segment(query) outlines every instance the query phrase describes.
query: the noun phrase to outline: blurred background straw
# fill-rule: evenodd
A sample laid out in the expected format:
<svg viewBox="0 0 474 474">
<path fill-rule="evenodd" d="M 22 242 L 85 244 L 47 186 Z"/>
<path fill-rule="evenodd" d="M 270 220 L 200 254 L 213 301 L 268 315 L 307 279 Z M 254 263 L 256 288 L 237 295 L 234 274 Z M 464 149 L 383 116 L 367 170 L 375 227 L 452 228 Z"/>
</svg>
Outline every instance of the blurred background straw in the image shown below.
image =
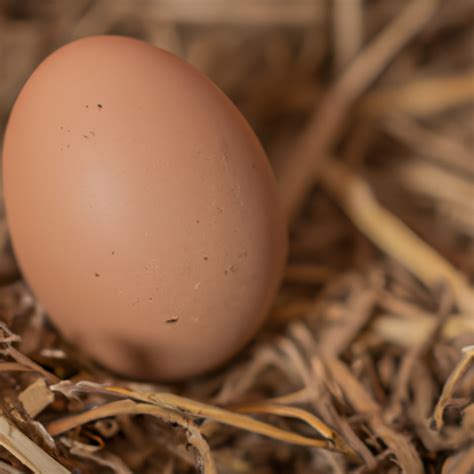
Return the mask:
<svg viewBox="0 0 474 474">
<path fill-rule="evenodd" d="M 37 64 L 54 49 L 76 38 L 97 34 L 121 34 L 136 37 L 180 55 L 212 78 L 240 108 L 262 141 L 275 170 L 290 223 L 290 254 L 285 280 L 264 330 L 240 356 L 218 372 L 179 385 L 155 385 L 120 379 L 98 367 L 64 342 L 27 288 L 14 261 L 0 198 L 0 472 L 159 473 L 215 472 L 232 474 L 386 472 L 462 474 L 474 472 L 474 251 L 474 3 L 470 0 L 241 0 L 234 2 L 223 0 L 0 0 L 0 140 L 16 95 Z"/>
</svg>

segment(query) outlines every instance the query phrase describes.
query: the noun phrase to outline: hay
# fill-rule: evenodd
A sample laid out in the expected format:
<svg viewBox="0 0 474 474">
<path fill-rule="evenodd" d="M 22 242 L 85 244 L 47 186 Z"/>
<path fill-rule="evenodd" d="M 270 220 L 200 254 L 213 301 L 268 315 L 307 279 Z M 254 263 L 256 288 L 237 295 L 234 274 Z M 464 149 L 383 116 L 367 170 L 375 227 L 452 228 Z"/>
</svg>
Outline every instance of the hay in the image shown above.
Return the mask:
<svg viewBox="0 0 474 474">
<path fill-rule="evenodd" d="M 177 385 L 156 385 L 121 379 L 101 369 L 68 346 L 51 326 L 44 312 L 21 279 L 13 259 L 4 218 L 0 218 L 0 472 L 155 473 L 217 472 L 227 474 L 388 472 L 460 474 L 474 472 L 474 301 L 472 283 L 474 272 L 474 146 L 473 4 L 468 0 L 361 1 L 207 0 L 188 2 L 180 0 L 85 0 L 47 2 L 0 0 L 0 137 L 14 99 L 32 69 L 53 49 L 74 38 L 97 33 L 115 33 L 136 36 L 177 53 L 207 73 L 234 100 L 260 136 L 275 167 L 291 223 L 290 256 L 284 282 L 264 329 L 250 346 L 220 371 Z"/>
</svg>

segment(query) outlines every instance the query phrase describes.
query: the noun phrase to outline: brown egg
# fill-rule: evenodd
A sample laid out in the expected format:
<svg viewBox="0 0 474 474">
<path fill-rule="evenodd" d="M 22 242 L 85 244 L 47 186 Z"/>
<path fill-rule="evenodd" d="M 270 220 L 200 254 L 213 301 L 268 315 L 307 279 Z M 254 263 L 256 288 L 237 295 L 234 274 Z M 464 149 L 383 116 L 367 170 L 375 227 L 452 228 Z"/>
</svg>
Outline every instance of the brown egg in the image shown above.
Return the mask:
<svg viewBox="0 0 474 474">
<path fill-rule="evenodd" d="M 134 39 L 106 36 L 78 40 L 56 51 L 37 68 L 20 93 L 10 117 L 4 144 L 4 179 L 7 217 L 16 254 L 25 276 L 35 294 L 67 338 L 109 368 L 132 377 L 173 380 L 198 374 L 223 364 L 254 336 L 265 318 L 280 281 L 286 253 L 286 233 L 278 201 L 275 181 L 263 149 L 244 118 L 217 87 L 191 66 L 171 54 Z"/>
</svg>

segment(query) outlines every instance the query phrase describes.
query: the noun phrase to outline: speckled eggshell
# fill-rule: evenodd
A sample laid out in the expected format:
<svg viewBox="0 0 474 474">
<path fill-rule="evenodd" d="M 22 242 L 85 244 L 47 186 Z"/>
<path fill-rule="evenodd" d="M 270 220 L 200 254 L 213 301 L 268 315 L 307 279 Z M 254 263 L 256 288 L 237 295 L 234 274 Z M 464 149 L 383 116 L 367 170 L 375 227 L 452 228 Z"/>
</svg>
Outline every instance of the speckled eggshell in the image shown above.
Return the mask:
<svg viewBox="0 0 474 474">
<path fill-rule="evenodd" d="M 109 368 L 131 377 L 167 380 L 182 379 L 215 368 L 237 353 L 255 334 L 265 318 L 280 282 L 286 254 L 286 233 L 271 167 L 254 133 L 236 108 L 214 84 L 185 62 L 171 54 L 134 39 L 100 35 L 79 40 L 58 49 L 37 68 L 20 93 L 11 114 L 4 143 L 4 181 L 7 216 L 15 252 L 27 281 L 58 327 L 68 339 Z"/>
</svg>

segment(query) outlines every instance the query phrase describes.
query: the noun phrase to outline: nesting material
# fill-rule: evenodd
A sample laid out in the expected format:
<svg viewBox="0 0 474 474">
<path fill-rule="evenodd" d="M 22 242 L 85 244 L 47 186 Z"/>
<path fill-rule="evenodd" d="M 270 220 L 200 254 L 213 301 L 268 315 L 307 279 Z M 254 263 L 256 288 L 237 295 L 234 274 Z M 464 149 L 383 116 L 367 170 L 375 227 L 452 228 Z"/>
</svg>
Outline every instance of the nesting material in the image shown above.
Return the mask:
<svg viewBox="0 0 474 474">
<path fill-rule="evenodd" d="M 179 384 L 156 384 L 116 377 L 68 345 L 53 327 L 14 266 L 3 216 L 0 224 L 0 471 L 15 472 L 193 473 L 198 469 L 207 474 L 334 473 L 469 473 L 474 471 L 473 313 L 474 239 L 472 208 L 474 96 L 472 34 L 473 3 L 468 0 L 353 1 L 349 15 L 342 2 L 244 0 L 238 12 L 223 7 L 225 0 L 194 2 L 114 0 L 62 2 L 0 1 L 0 120 L 3 128 L 17 91 L 36 65 L 57 46 L 87 34 L 108 33 L 132 35 L 175 52 L 209 75 L 236 103 L 265 145 L 275 169 L 291 223 L 290 257 L 284 281 L 264 328 L 250 345 L 220 371 Z"/>
</svg>

